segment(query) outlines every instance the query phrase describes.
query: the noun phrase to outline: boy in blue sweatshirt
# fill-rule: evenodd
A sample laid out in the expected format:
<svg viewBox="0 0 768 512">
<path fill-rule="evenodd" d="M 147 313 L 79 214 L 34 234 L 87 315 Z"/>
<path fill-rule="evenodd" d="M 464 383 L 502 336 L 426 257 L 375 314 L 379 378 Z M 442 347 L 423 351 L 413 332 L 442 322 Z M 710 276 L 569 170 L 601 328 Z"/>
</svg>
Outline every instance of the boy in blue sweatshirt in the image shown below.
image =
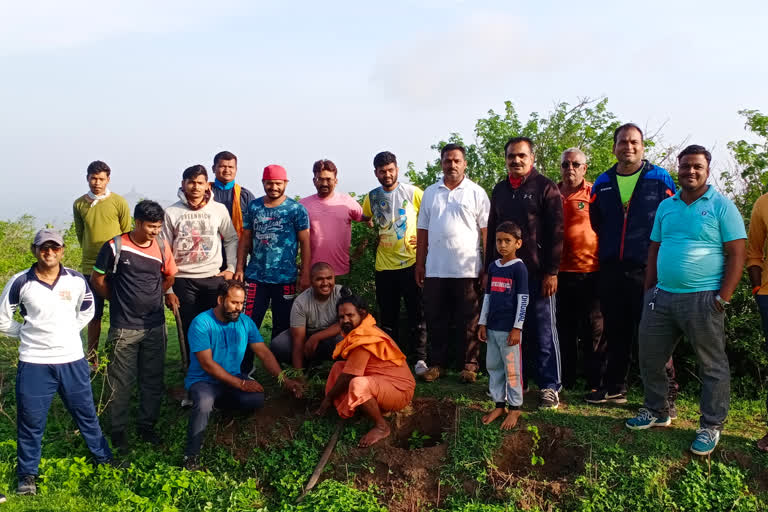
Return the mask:
<svg viewBox="0 0 768 512">
<path fill-rule="evenodd" d="M 479 340 L 487 343 L 486 366 L 489 376 L 489 386 L 490 394 L 495 403 L 495 409 L 482 418 L 483 424 L 489 424 L 507 412 L 506 417 L 501 426 L 501 430 L 509 430 L 515 427 L 520 415 L 520 407 L 523 401 L 521 366 L 521 337 L 528 299 L 528 276 L 525 264 L 516 257 L 516 251 L 522 246 L 522 236 L 520 228 L 514 222 L 506 221 L 496 227 L 495 238 L 496 248 L 501 258 L 491 262 L 487 270 L 488 279 L 479 324 Z"/>
</svg>

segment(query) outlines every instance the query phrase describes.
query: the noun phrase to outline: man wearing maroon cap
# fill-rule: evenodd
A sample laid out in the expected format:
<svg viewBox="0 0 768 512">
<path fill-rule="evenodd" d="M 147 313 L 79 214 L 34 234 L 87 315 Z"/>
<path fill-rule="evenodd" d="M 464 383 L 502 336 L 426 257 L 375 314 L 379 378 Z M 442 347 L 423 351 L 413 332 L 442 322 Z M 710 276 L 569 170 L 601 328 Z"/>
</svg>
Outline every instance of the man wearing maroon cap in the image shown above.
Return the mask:
<svg viewBox="0 0 768 512">
<path fill-rule="evenodd" d="M 264 170 L 262 181 L 266 195 L 250 202 L 243 216 L 243 229 L 239 241 L 235 279 L 244 280 L 248 285 L 245 311 L 259 327 L 270 304 L 272 309 L 273 337 L 289 328 L 290 311 L 296 291 L 296 281 L 299 274 L 301 288 L 309 288 L 310 242 L 309 230 L 310 226 L 308 212 L 301 204 L 285 195 L 287 181 L 287 171 L 280 165 L 268 165 Z M 253 353 L 247 348 L 241 368 L 242 374 L 248 374 L 253 368 Z M 296 259 L 299 248 L 301 253 L 301 271 L 297 268 Z M 250 252 L 250 260 L 246 268 L 246 257 Z"/>
</svg>

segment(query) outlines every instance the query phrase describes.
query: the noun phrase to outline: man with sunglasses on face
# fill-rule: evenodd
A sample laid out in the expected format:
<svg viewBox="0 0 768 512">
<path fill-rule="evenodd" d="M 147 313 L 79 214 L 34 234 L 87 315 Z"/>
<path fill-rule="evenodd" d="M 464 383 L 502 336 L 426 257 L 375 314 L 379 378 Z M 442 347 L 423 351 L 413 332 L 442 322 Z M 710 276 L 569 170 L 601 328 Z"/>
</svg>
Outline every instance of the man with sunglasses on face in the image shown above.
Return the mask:
<svg viewBox="0 0 768 512">
<path fill-rule="evenodd" d="M 589 215 L 589 202 L 592 186 L 585 178 L 588 166 L 585 153 L 576 147 L 565 149 L 561 157 L 561 182 L 557 184 L 562 197 L 564 221 L 563 247 L 558 278 L 557 305 L 557 326 L 563 358 L 563 383 L 566 388 L 573 386 L 578 373 L 578 348 L 580 342 L 584 356 L 584 366 L 588 387 L 595 390 L 601 386 L 605 363 L 605 342 L 603 334 L 603 321 L 598 294 L 598 249 L 597 236 L 591 227 Z"/>
<path fill-rule="evenodd" d="M 58 393 L 75 421 L 82 437 L 98 464 L 112 464 L 112 454 L 100 427 L 92 393 L 89 366 L 85 358 L 80 332 L 94 316 L 93 295 L 83 275 L 60 264 L 64 248 L 63 237 L 57 232 L 43 228 L 36 234 L 31 248 L 37 260 L 30 268 L 14 275 L 7 283 L 0 298 L 0 333 L 20 339 L 16 384 L 17 424 L 17 455 L 18 495 L 36 495 L 36 481 L 41 454 L 41 445 L 49 408 L 54 395 Z M 22 315 L 23 323 L 17 322 L 13 316 L 17 311 Z"/>
</svg>

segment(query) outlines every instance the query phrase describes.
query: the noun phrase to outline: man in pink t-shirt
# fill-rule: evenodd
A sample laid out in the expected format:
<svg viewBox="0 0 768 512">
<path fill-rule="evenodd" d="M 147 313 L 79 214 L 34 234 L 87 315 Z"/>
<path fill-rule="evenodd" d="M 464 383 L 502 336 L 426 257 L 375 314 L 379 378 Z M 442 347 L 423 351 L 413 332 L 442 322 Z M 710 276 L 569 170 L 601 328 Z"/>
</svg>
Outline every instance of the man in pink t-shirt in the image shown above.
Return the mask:
<svg viewBox="0 0 768 512">
<path fill-rule="evenodd" d="M 303 198 L 300 202 L 306 209 L 309 215 L 310 225 L 310 242 L 311 264 L 318 262 L 325 262 L 331 265 L 337 277 L 348 274 L 350 269 L 350 261 L 349 250 L 351 242 L 351 220 L 359 222 L 369 220 L 363 214 L 361 205 L 348 194 L 335 194 L 334 190 L 337 184 L 337 168 L 331 160 L 319 160 L 313 164 L 313 182 L 318 194 Z"/>
</svg>

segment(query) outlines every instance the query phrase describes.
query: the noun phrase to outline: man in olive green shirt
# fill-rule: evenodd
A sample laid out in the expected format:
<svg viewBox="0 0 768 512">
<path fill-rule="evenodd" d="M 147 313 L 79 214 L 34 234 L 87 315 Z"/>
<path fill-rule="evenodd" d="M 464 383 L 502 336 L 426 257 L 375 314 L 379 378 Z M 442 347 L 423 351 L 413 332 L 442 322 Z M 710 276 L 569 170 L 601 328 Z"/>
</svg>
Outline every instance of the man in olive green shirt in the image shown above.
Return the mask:
<svg viewBox="0 0 768 512">
<path fill-rule="evenodd" d="M 87 167 L 87 181 L 90 189 L 88 193 L 78 198 L 73 205 L 74 222 L 78 240 L 82 249 L 82 263 L 81 270 L 88 280 L 99 251 L 105 242 L 120 234 L 131 231 L 132 223 L 129 207 L 124 198 L 109 191 L 108 186 L 111 170 L 107 164 L 101 161 L 94 161 Z M 94 294 L 96 313 L 88 325 L 88 358 L 93 364 L 96 360 L 95 353 L 98 347 L 104 304 L 104 299 Z"/>
</svg>

